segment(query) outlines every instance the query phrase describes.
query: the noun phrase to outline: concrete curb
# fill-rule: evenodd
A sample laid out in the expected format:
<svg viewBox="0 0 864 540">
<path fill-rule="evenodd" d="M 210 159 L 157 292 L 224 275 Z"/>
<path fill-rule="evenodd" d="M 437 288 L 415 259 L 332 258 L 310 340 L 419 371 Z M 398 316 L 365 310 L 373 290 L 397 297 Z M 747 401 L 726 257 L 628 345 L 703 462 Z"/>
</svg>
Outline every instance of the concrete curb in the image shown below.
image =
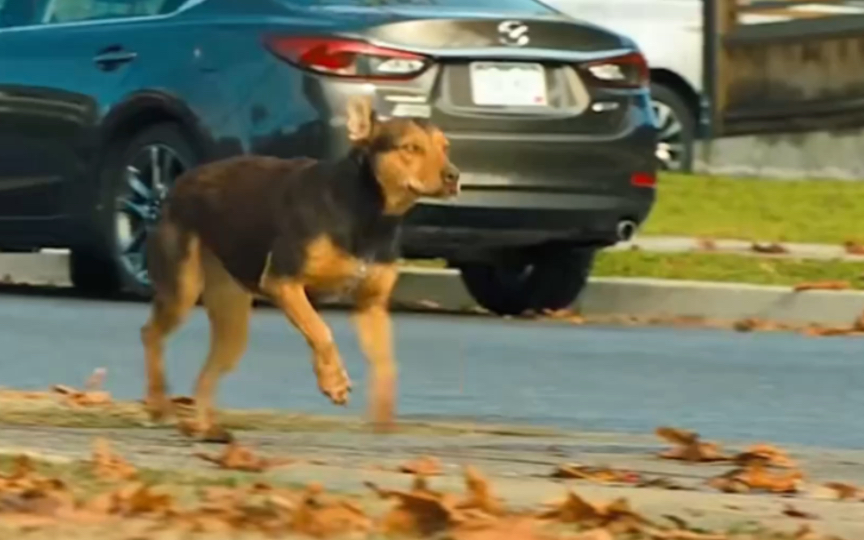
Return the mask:
<svg viewBox="0 0 864 540">
<path fill-rule="evenodd" d="M 750 285 L 746 284 L 627 278 L 593 278 L 574 307 L 587 316 L 626 315 L 656 317 L 700 317 L 708 319 L 734 321 L 752 317 L 791 324 L 849 325 L 864 311 L 864 291 L 817 291 L 795 292 L 788 287 Z M 469 295 L 455 270 L 411 268 L 403 271 L 396 288 L 393 300 L 395 305 L 435 308 L 451 311 L 468 311 L 477 309 L 476 303 Z M 68 255 L 59 253 L 0 255 L 0 275 L 6 283 L 57 286 L 69 286 Z"/>
<path fill-rule="evenodd" d="M 817 291 L 795 292 L 790 287 L 748 285 L 744 284 L 651 279 L 619 278 L 592 278 L 580 298 L 573 307 L 586 316 L 626 315 L 656 317 L 699 317 L 708 319 L 734 321 L 749 318 L 756 318 L 791 324 L 849 325 L 864 311 L 864 291 Z M 476 303 L 468 294 L 454 270 L 413 269 L 402 274 L 394 295 L 394 301 L 453 310 L 476 309 Z"/>
</svg>

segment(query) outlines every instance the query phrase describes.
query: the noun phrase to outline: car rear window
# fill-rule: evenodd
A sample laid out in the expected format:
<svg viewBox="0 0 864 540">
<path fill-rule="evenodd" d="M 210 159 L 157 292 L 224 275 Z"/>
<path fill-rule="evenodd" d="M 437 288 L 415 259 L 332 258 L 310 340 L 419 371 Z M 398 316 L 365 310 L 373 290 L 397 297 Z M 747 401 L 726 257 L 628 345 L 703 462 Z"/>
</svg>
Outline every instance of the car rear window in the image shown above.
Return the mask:
<svg viewBox="0 0 864 540">
<path fill-rule="evenodd" d="M 364 7 L 397 8 L 401 7 L 412 8 L 428 8 L 435 9 L 440 8 L 450 11 L 485 11 L 536 14 L 554 14 L 558 12 L 536 0 L 286 0 L 286 2 L 297 5 L 326 7 L 330 6 L 337 7 Z"/>
</svg>

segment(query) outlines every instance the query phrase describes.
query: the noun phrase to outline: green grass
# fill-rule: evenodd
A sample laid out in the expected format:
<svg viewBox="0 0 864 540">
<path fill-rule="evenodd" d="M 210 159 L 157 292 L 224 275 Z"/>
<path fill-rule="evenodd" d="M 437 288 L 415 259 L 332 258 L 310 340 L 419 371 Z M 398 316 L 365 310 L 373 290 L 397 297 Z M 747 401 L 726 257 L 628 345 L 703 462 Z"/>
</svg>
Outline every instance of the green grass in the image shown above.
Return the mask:
<svg viewBox="0 0 864 540">
<path fill-rule="evenodd" d="M 848 240 L 864 240 L 864 228 L 860 225 L 864 210 L 864 182 L 824 181 L 779 181 L 700 176 L 672 175 L 662 175 L 658 185 L 658 198 L 652 213 L 640 232 L 645 235 L 676 235 L 768 241 L 805 242 L 840 244 Z"/>
<path fill-rule="evenodd" d="M 668 254 L 637 251 L 599 252 L 592 276 L 603 277 L 637 277 L 707 281 L 736 282 L 770 285 L 795 285 L 802 282 L 846 280 L 855 288 L 864 288 L 864 282 L 860 279 L 864 271 L 864 264 L 851 262 L 828 260 L 800 260 L 785 258 L 713 253 L 684 253 Z"/>
</svg>

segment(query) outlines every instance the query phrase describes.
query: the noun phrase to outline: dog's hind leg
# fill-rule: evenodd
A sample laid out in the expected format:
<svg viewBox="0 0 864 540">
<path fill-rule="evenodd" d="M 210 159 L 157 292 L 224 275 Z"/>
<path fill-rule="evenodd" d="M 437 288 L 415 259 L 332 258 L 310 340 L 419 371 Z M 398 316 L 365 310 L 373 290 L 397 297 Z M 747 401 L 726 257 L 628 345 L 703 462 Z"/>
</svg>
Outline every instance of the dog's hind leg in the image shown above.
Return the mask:
<svg viewBox="0 0 864 540">
<path fill-rule="evenodd" d="M 197 237 L 181 229 L 166 219 L 160 223 L 148 241 L 147 249 L 148 261 L 148 271 L 154 291 L 151 314 L 147 322 L 141 329 L 141 337 L 145 353 L 147 382 L 145 404 L 150 417 L 155 421 L 163 420 L 170 415 L 172 409 L 166 394 L 166 379 L 164 367 L 164 345 L 167 337 L 181 325 L 195 305 L 202 289 L 202 277 L 200 261 L 200 245 Z"/>
<path fill-rule="evenodd" d="M 252 308 L 252 295 L 233 279 L 218 260 L 205 248 L 202 252 L 202 265 L 204 272 L 204 284 L 203 301 L 207 311 L 210 323 L 210 347 L 207 358 L 198 377 L 195 390 L 196 417 L 188 433 L 206 442 L 229 442 L 233 439 L 228 432 L 216 424 L 214 410 L 214 394 L 221 376 L 234 369 L 245 351 L 248 339 L 248 329 Z"/>
<path fill-rule="evenodd" d="M 395 404 L 397 370 L 393 352 L 392 335 L 392 327 L 388 309 L 389 298 L 398 278 L 398 271 L 395 266 L 374 266 L 369 275 L 359 287 L 356 296 L 356 311 L 354 317 L 361 347 L 371 367 L 371 375 L 369 383 L 369 413 L 375 429 L 381 432 L 390 429 L 393 425 Z"/>
</svg>

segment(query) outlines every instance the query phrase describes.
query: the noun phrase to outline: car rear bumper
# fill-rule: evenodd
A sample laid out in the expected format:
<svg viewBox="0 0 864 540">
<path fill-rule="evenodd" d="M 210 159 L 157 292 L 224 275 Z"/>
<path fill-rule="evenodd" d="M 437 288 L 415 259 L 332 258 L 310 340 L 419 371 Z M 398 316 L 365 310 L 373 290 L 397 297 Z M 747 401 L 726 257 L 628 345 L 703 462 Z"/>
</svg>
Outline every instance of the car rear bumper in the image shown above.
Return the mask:
<svg viewBox="0 0 864 540">
<path fill-rule="evenodd" d="M 461 261 L 485 257 L 496 250 L 527 248 L 552 243 L 591 247 L 606 247 L 619 241 L 618 225 L 623 221 L 631 221 L 637 226 L 643 223 L 649 214 L 655 198 L 655 191 L 650 188 L 636 188 L 627 196 L 593 195 L 566 193 L 551 193 L 466 190 L 454 202 L 422 202 L 407 217 L 402 243 L 404 256 L 411 258 L 439 257 Z"/>
</svg>

